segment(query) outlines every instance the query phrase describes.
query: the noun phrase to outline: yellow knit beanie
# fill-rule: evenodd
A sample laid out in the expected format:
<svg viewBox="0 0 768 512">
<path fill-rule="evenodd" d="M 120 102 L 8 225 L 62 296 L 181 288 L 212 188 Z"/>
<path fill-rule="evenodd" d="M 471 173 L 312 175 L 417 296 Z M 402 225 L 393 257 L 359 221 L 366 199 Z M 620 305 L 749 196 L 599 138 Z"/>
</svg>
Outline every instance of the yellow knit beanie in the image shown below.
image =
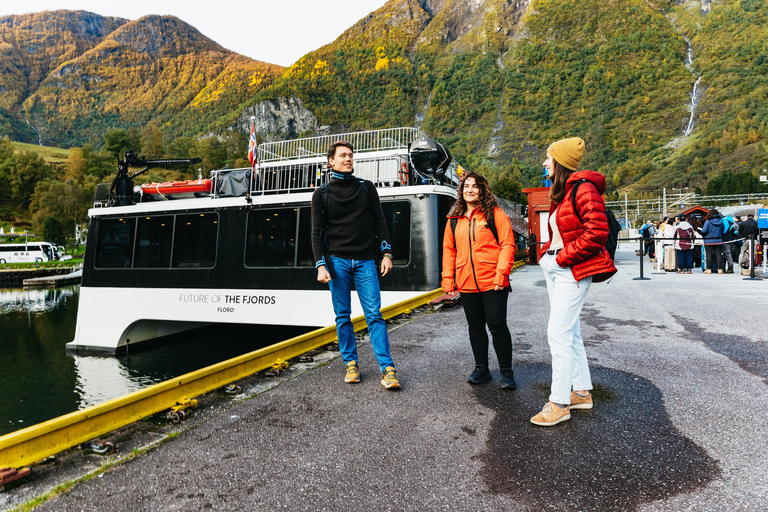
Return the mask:
<svg viewBox="0 0 768 512">
<path fill-rule="evenodd" d="M 567 168 L 574 171 L 576 170 L 583 155 L 584 149 L 584 141 L 578 137 L 574 137 L 557 141 L 551 144 L 547 151 L 553 157 L 555 161 Z"/>
</svg>

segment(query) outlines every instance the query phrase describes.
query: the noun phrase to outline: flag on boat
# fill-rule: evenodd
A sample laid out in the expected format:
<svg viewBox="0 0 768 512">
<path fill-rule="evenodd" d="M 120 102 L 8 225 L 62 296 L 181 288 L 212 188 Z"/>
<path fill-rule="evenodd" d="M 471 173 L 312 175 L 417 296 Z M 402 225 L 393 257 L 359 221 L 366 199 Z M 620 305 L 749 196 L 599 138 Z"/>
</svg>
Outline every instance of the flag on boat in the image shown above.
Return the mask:
<svg viewBox="0 0 768 512">
<path fill-rule="evenodd" d="M 248 159 L 250 163 L 252 168 L 256 166 L 257 160 L 257 154 L 258 148 L 255 133 L 255 127 L 253 121 L 251 123 L 250 136 L 248 148 Z"/>
</svg>

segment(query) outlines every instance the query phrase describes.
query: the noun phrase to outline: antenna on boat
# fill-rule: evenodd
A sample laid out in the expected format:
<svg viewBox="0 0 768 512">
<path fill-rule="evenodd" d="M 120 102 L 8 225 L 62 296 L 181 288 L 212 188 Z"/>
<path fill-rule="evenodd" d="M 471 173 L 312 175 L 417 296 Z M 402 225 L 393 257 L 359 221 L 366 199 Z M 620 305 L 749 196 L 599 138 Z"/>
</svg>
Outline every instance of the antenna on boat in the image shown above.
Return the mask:
<svg viewBox="0 0 768 512">
<path fill-rule="evenodd" d="M 164 167 L 169 168 L 193 165 L 202 161 L 200 158 L 182 159 L 138 159 L 133 151 L 126 151 L 123 160 L 118 162 L 118 173 L 112 183 L 109 195 L 110 201 L 109 206 L 123 206 L 135 204 L 133 197 L 133 189 L 134 187 L 133 178 L 155 167 Z M 128 171 L 130 167 L 144 167 L 142 170 L 129 174 Z"/>
<path fill-rule="evenodd" d="M 450 153 L 446 147 L 439 143 L 428 137 L 423 137 L 413 141 L 409 146 L 408 150 L 411 163 L 413 168 L 418 175 L 424 179 L 429 180 L 434 180 L 442 185 L 445 174 L 452 160 Z"/>
</svg>

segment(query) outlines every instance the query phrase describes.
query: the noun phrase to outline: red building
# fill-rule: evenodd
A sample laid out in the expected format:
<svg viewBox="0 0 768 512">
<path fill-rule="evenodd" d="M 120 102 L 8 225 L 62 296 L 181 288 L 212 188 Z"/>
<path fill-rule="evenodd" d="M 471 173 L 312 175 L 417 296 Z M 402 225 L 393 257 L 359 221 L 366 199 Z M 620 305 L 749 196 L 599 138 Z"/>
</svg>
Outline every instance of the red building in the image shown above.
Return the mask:
<svg viewBox="0 0 768 512">
<path fill-rule="evenodd" d="M 549 216 L 550 201 L 548 197 L 550 189 L 549 187 L 523 189 L 522 192 L 526 194 L 528 198 L 528 202 L 529 252 L 529 263 L 536 264 L 538 260 L 538 248 L 545 242 L 549 240 L 547 224 Z"/>
</svg>

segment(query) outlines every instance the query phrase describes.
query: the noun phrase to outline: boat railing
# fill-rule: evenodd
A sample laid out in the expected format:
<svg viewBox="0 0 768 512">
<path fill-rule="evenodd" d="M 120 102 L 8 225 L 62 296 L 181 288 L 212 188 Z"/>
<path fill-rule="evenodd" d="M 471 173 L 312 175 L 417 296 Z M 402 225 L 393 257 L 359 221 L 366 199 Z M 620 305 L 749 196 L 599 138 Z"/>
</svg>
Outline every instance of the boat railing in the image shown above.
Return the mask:
<svg viewBox="0 0 768 512">
<path fill-rule="evenodd" d="M 420 129 L 408 127 L 398 127 L 385 129 L 327 135 L 300 139 L 262 143 L 258 149 L 259 163 L 267 163 L 277 161 L 301 159 L 312 157 L 325 157 L 329 146 L 334 142 L 340 140 L 345 140 L 352 143 L 356 155 L 369 152 L 396 150 L 406 148 L 413 141 L 426 135 Z"/>
<path fill-rule="evenodd" d="M 111 185 L 110 183 L 102 183 L 97 185 L 95 191 L 93 205 L 94 208 L 98 208 L 108 206 L 109 202 L 110 189 Z"/>
<path fill-rule="evenodd" d="M 260 165 L 254 172 L 251 191 L 255 194 L 269 194 L 308 191 L 328 182 L 330 178 L 327 159 L 323 156 L 309 161 L 305 160 L 300 163 L 288 163 L 277 165 Z M 404 185 L 408 183 L 408 163 L 407 154 L 403 153 L 369 158 L 361 157 L 355 159 L 355 177 L 369 180 L 378 187 L 388 187 Z"/>
<path fill-rule="evenodd" d="M 521 233 L 528 233 L 528 222 L 522 213 L 524 209 L 524 205 L 498 197 L 496 198 L 500 208 L 506 213 L 510 220 L 512 227 Z"/>
</svg>

